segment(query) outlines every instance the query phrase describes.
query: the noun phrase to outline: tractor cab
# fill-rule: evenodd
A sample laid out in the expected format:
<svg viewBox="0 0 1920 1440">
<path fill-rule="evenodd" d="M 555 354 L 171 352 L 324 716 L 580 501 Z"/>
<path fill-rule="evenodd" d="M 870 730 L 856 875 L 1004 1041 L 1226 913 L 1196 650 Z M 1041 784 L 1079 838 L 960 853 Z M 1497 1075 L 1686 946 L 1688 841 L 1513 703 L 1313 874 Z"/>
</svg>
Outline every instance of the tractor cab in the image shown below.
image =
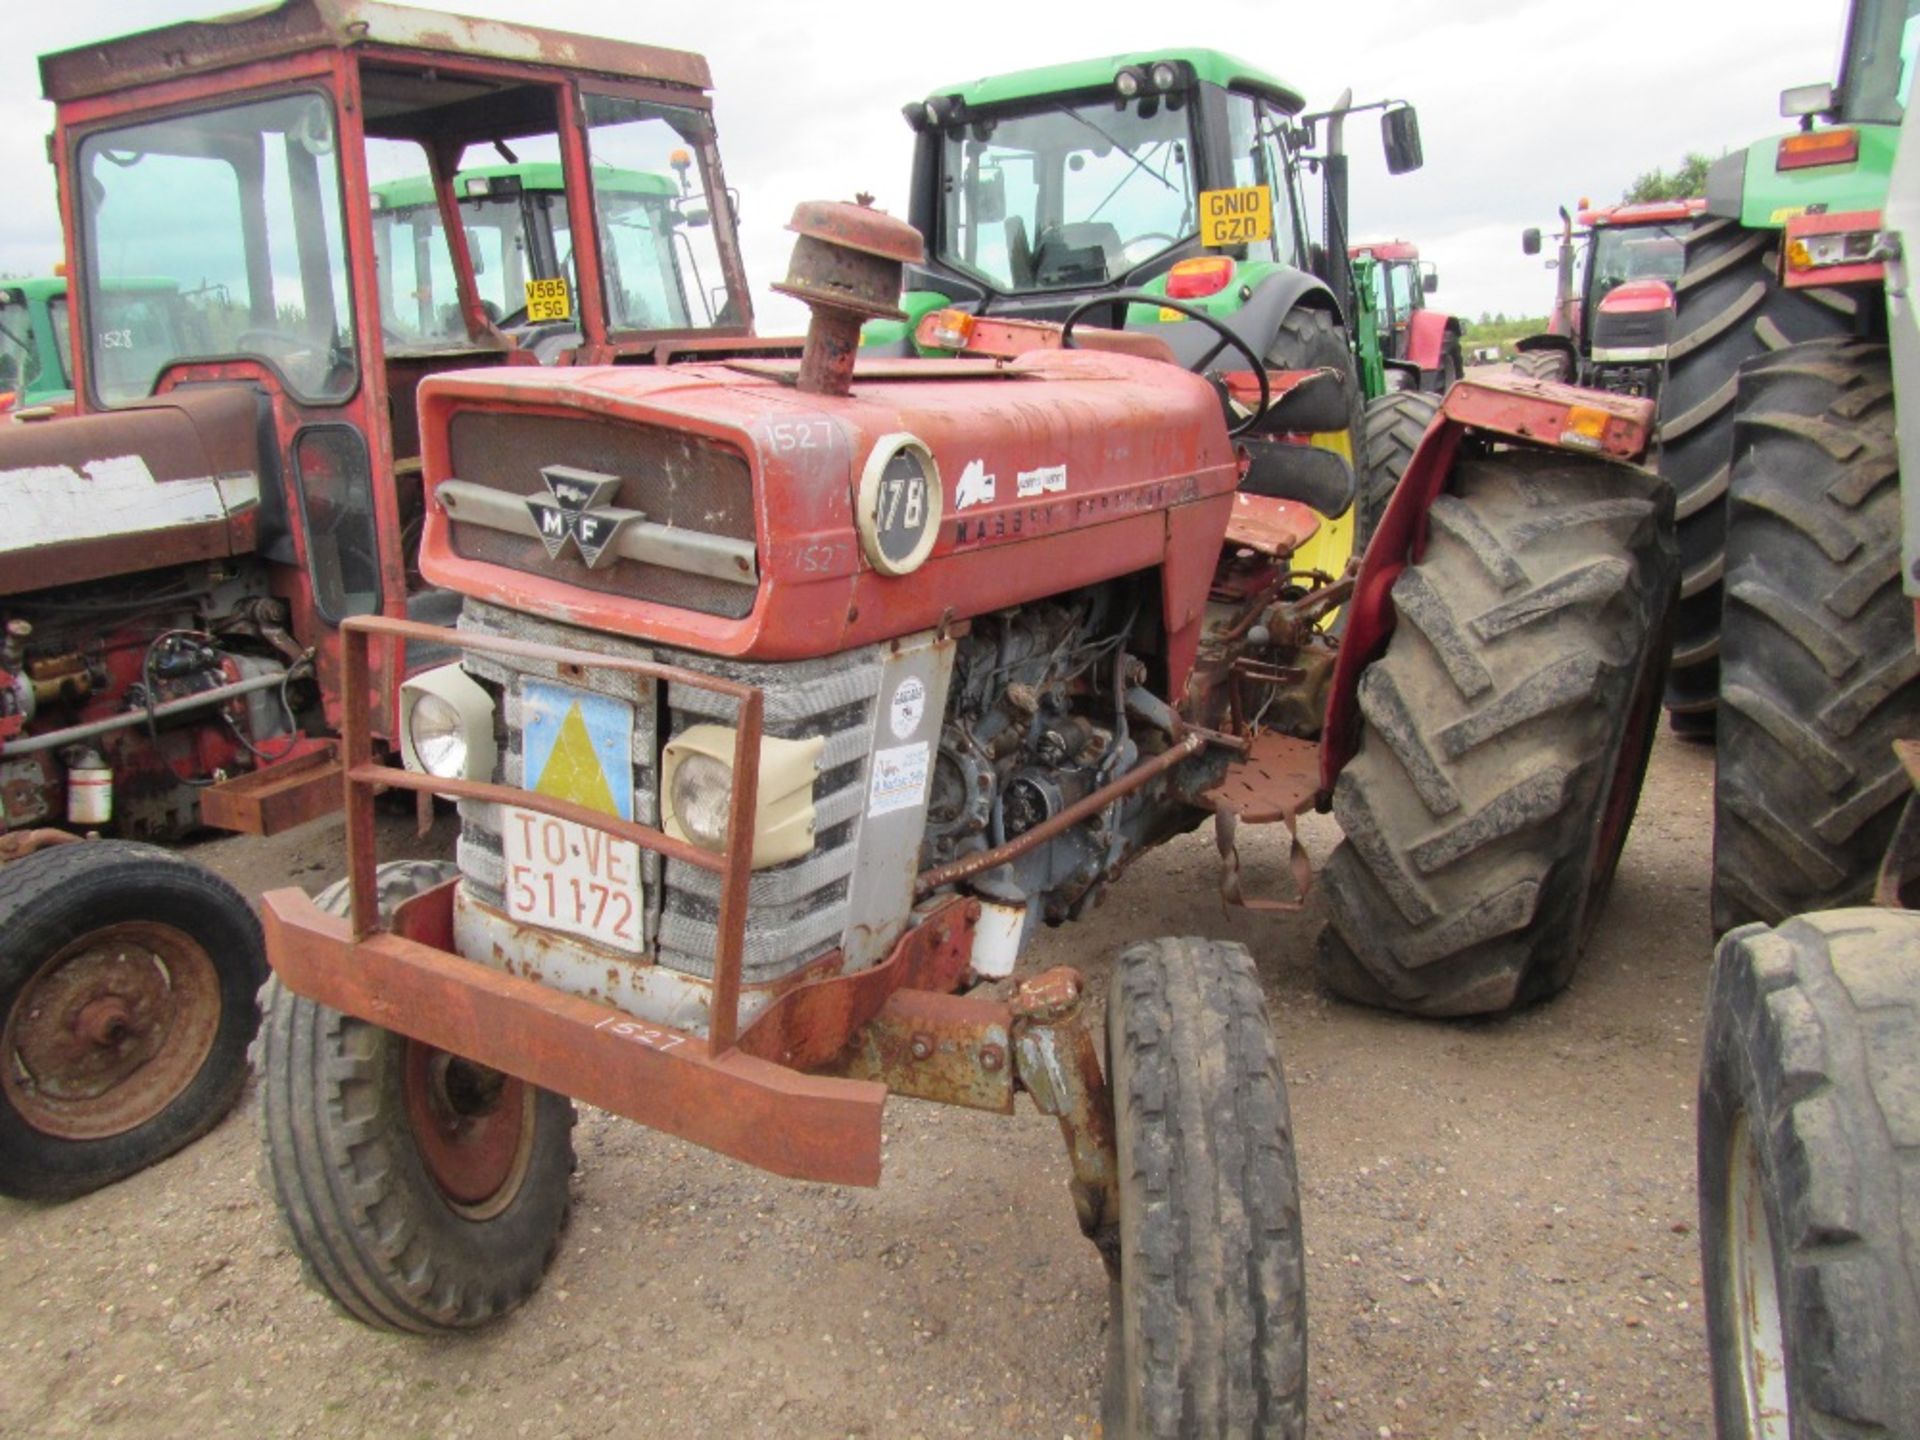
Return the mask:
<svg viewBox="0 0 1920 1440">
<path fill-rule="evenodd" d="M 695 54 L 348 0 L 291 0 L 275 8 L 160 29 L 41 58 L 43 89 L 58 107 L 54 149 L 70 253 L 76 454 L 143 448 L 156 479 L 167 479 L 168 445 L 107 435 L 165 417 L 246 476 L 226 486 L 223 546 L 267 561 L 264 586 L 284 605 L 293 646 L 312 652 L 330 727 L 342 706 L 336 626 L 352 614 L 450 615 L 413 566 L 422 507 L 414 391 L 425 377 L 452 368 L 527 366 L 560 353 L 603 364 L 752 346 L 750 303 L 713 126 L 708 65 Z M 423 655 L 388 666 L 370 685 L 375 733 L 393 744 L 397 682 Z M 209 443 L 217 389 L 251 398 L 216 409 L 226 433 Z"/>
<path fill-rule="evenodd" d="M 1343 266 L 1329 266 L 1311 238 L 1302 173 L 1320 116 L 1306 116 L 1302 94 L 1275 76 L 1218 51 L 1196 49 L 1110 57 L 992 77 L 939 91 L 904 108 L 917 139 L 909 219 L 925 240 L 926 260 L 909 271 L 904 324 L 869 326 L 866 343 L 909 349 L 915 322 L 934 309 L 957 307 L 1012 319 L 1061 319 L 1076 306 L 1109 293 L 1117 298 L 1098 323 L 1156 328 L 1183 361 L 1212 348 L 1217 337 L 1158 299 L 1196 305 L 1226 322 L 1266 354 L 1286 313 L 1304 304 L 1342 320 L 1351 288 Z M 1396 102 L 1386 115 L 1391 169 L 1412 169 L 1421 162 L 1412 109 Z M 1329 197 L 1337 228 L 1344 226 L 1344 159 Z M 1339 120 L 1332 120 L 1328 150 L 1337 152 Z M 1136 290 L 1151 296 L 1147 304 L 1118 298 Z"/>
</svg>

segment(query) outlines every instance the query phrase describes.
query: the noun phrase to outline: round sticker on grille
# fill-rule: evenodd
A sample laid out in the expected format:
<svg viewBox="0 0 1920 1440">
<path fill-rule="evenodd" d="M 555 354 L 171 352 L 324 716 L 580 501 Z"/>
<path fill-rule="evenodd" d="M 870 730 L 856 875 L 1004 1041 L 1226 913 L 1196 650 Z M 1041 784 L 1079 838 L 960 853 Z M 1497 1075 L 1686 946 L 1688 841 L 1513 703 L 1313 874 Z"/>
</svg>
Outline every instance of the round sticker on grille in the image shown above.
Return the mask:
<svg viewBox="0 0 1920 1440">
<path fill-rule="evenodd" d="M 942 512 L 942 494 L 937 467 L 928 448 L 911 435 L 898 434 L 881 437 L 870 454 L 861 479 L 857 519 L 864 552 L 872 566 L 888 575 L 905 575 L 923 564 L 933 546 Z"/>
<path fill-rule="evenodd" d="M 917 731 L 926 707 L 927 690 L 925 684 L 918 677 L 910 676 L 902 681 L 895 691 L 890 706 L 890 726 L 896 739 L 906 739 Z"/>
</svg>

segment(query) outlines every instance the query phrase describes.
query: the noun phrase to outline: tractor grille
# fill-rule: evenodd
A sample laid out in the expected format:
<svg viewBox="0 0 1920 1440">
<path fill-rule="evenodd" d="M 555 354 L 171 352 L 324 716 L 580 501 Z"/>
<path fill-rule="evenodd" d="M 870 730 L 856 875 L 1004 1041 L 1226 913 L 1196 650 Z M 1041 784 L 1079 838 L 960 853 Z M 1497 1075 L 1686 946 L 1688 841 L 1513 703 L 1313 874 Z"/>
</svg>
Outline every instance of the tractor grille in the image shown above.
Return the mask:
<svg viewBox="0 0 1920 1440">
<path fill-rule="evenodd" d="M 657 427 L 498 410 L 456 413 L 448 429 L 451 473 L 463 481 L 527 498 L 546 495 L 541 468 L 558 464 L 622 477 L 611 506 L 642 512 L 649 521 L 670 527 L 751 542 L 755 535 L 752 480 L 748 463 L 737 454 L 701 438 Z M 585 590 L 646 600 L 726 618 L 742 618 L 752 610 L 755 587 L 619 557 L 592 569 L 571 545 L 552 558 L 541 539 L 463 522 L 452 526 L 452 546 L 460 556 L 551 578 Z"/>
<path fill-rule="evenodd" d="M 809 856 L 752 875 L 743 964 L 743 983 L 756 984 L 780 978 L 842 943 L 866 790 L 866 767 L 884 655 L 877 646 L 817 661 L 782 664 L 741 664 L 578 630 L 468 599 L 460 629 L 678 666 L 762 688 L 766 734 L 790 739 L 825 738 L 814 788 L 816 844 Z M 659 757 L 661 746 L 678 731 L 699 723 L 733 724 L 733 703 L 727 697 L 691 687 L 670 684 L 662 707 L 659 683 L 612 671 L 593 671 L 582 681 L 560 678 L 553 665 L 469 650 L 463 667 L 494 694 L 502 741 L 497 783 L 525 787 L 519 681 L 525 676 L 612 696 L 634 705 L 635 719 L 631 780 L 636 821 L 660 824 Z M 642 856 L 647 940 L 655 962 L 684 974 L 711 977 L 716 947 L 721 876 L 645 852 Z M 458 863 L 473 899 L 504 910 L 504 857 L 496 806 L 462 802 Z"/>
</svg>

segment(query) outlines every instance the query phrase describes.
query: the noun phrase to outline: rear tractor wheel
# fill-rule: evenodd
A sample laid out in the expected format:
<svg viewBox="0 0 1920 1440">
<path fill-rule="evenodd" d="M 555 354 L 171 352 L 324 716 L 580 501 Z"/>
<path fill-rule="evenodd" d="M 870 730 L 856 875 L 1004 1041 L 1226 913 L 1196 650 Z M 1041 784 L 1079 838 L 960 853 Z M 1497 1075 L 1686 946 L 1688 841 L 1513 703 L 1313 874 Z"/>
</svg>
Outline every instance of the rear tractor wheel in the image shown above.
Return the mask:
<svg viewBox="0 0 1920 1440">
<path fill-rule="evenodd" d="M 1324 872 L 1331 923 L 1321 936 L 1322 979 L 1347 999 L 1434 1017 L 1498 1012 L 1552 993 L 1567 984 L 1600 910 L 1635 809 L 1654 731 L 1676 572 L 1669 492 L 1638 467 L 1544 451 L 1514 450 L 1463 461 L 1431 508 L 1428 549 L 1393 584 L 1398 623 L 1383 654 L 1361 675 L 1358 696 L 1363 725 L 1358 749 L 1336 782 L 1332 807 L 1346 835 Z"/>
<path fill-rule="evenodd" d="M 1240 1436 L 1299 1440 L 1306 1427 L 1306 1337 L 1304 1263 L 1297 1178 L 1285 1087 L 1258 976 L 1243 946 L 1199 939 L 1165 939 L 1132 945 L 1116 961 L 1108 1005 L 1109 1071 L 1118 1149 L 1120 1220 L 1119 1274 L 1113 1285 L 1103 1433 L 1118 1440 Z"/>
<path fill-rule="evenodd" d="M 557 1249 L 569 1207 L 573 1104 L 561 1096 L 294 995 L 275 980 L 267 985 L 262 1046 L 263 1173 L 310 1279 L 350 1316 L 376 1328 L 422 1334 L 472 1329 L 517 1307 L 538 1287 Z M 378 871 L 381 914 L 454 876 L 450 864 L 402 861 Z M 345 915 L 350 897 L 344 880 L 316 897 L 327 912 Z"/>
<path fill-rule="evenodd" d="M 1572 358 L 1568 352 L 1558 349 L 1540 349 L 1518 352 L 1511 364 L 1513 372 L 1530 379 L 1560 383 L 1571 383 L 1573 378 Z"/>
<path fill-rule="evenodd" d="M 167 851 L 144 844 L 99 840 L 54 846 L 0 868 L 0 1194 L 39 1200 L 69 1199 L 140 1171 L 206 1133 L 233 1107 L 247 1078 L 246 1051 L 258 1021 L 255 997 L 266 970 L 260 927 L 244 898 L 219 877 Z"/>
<path fill-rule="evenodd" d="M 1440 409 L 1443 396 L 1421 391 L 1391 391 L 1367 402 L 1363 428 L 1368 467 L 1361 473 L 1357 510 L 1356 549 L 1363 552 L 1400 482 L 1420 440 Z"/>
</svg>

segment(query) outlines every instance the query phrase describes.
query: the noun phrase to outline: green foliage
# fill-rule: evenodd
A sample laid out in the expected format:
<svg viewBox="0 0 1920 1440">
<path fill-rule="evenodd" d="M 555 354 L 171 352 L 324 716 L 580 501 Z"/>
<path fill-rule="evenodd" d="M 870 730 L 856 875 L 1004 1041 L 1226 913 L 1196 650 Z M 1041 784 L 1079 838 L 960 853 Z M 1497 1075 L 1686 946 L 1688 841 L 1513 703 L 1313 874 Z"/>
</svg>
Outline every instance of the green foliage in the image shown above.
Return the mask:
<svg viewBox="0 0 1920 1440">
<path fill-rule="evenodd" d="M 1689 152 L 1675 171 L 1670 174 L 1658 168 L 1639 175 L 1623 196 L 1623 203 L 1641 203 L 1665 200 L 1680 200 L 1704 195 L 1707 171 L 1712 162 L 1708 156 L 1699 152 Z"/>
<path fill-rule="evenodd" d="M 1509 318 L 1503 313 L 1490 315 L 1483 311 L 1479 320 L 1465 326 L 1462 343 L 1464 349 L 1470 351 L 1482 347 L 1498 345 L 1504 354 L 1510 352 L 1514 342 L 1526 336 L 1546 332 L 1548 322 L 1544 316 Z"/>
</svg>

